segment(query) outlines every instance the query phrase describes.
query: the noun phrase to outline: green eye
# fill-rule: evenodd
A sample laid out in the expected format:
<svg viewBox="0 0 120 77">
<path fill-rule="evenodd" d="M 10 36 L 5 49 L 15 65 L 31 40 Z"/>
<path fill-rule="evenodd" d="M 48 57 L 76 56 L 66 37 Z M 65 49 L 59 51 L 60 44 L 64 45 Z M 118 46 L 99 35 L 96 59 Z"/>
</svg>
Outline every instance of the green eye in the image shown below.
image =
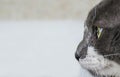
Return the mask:
<svg viewBox="0 0 120 77">
<path fill-rule="evenodd" d="M 103 29 L 98 27 L 97 30 L 97 37 L 100 38 L 101 34 Z"/>
</svg>

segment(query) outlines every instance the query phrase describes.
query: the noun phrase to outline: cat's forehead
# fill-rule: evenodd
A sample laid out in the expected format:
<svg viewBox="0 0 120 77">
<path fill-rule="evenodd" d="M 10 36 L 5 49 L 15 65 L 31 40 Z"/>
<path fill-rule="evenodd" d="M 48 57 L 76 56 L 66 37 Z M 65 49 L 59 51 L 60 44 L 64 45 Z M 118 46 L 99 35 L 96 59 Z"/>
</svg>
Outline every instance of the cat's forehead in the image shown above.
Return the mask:
<svg viewBox="0 0 120 77">
<path fill-rule="evenodd" d="M 86 23 L 87 26 L 93 26 L 93 25 L 98 27 L 107 28 L 112 28 L 118 26 L 119 26 L 120 22 L 119 23 L 120 17 L 120 0 L 104 0 L 100 3 L 90 11 L 87 18 Z"/>
</svg>

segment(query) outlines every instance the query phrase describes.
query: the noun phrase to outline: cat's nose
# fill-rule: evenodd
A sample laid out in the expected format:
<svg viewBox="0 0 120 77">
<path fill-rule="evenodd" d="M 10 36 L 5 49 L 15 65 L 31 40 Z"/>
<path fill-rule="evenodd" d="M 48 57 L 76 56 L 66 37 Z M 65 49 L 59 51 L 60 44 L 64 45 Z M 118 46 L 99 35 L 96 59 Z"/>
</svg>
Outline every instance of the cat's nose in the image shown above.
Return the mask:
<svg viewBox="0 0 120 77">
<path fill-rule="evenodd" d="M 86 58 L 87 52 L 87 47 L 83 47 L 85 48 L 81 48 L 83 49 L 80 51 L 77 50 L 75 54 L 75 58 L 79 61 L 79 59 L 82 59 Z"/>
<path fill-rule="evenodd" d="M 85 54 L 78 55 L 80 54 L 75 53 L 75 57 L 79 62 L 79 59 L 83 59 L 87 57 L 86 56 Z"/>
<path fill-rule="evenodd" d="M 75 58 L 79 61 L 80 56 L 76 53 L 75 54 Z"/>
</svg>

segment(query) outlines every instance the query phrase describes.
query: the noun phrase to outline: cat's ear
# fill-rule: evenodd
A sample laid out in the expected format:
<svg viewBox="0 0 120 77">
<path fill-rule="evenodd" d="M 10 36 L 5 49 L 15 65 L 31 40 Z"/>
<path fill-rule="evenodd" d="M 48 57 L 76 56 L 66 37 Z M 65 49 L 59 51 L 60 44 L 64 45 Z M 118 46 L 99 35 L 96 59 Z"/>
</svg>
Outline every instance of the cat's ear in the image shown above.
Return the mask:
<svg viewBox="0 0 120 77">
<path fill-rule="evenodd" d="M 86 24 L 89 26 L 90 25 L 94 26 L 92 25 L 104 28 L 111 28 L 109 27 L 113 28 L 112 27 L 120 26 L 120 0 L 103 0 L 103 1 L 90 11 L 90 12 L 87 19 Z"/>
</svg>

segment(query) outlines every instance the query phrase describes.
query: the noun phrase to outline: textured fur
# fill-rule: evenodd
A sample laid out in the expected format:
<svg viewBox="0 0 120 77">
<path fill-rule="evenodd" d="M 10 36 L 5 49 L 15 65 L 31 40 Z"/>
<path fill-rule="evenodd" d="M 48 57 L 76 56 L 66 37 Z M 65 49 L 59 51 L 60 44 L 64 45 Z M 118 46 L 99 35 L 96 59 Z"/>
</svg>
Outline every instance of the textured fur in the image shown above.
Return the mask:
<svg viewBox="0 0 120 77">
<path fill-rule="evenodd" d="M 120 77 L 120 0 L 104 0 L 95 7 L 91 10 L 87 18 L 85 25 L 84 35 L 83 39 L 80 44 L 79 44 L 75 55 L 77 60 L 78 60 L 81 66 L 89 71 L 93 76 L 98 77 Z M 97 27 L 102 28 L 103 30 L 99 39 L 97 36 Z"/>
</svg>

